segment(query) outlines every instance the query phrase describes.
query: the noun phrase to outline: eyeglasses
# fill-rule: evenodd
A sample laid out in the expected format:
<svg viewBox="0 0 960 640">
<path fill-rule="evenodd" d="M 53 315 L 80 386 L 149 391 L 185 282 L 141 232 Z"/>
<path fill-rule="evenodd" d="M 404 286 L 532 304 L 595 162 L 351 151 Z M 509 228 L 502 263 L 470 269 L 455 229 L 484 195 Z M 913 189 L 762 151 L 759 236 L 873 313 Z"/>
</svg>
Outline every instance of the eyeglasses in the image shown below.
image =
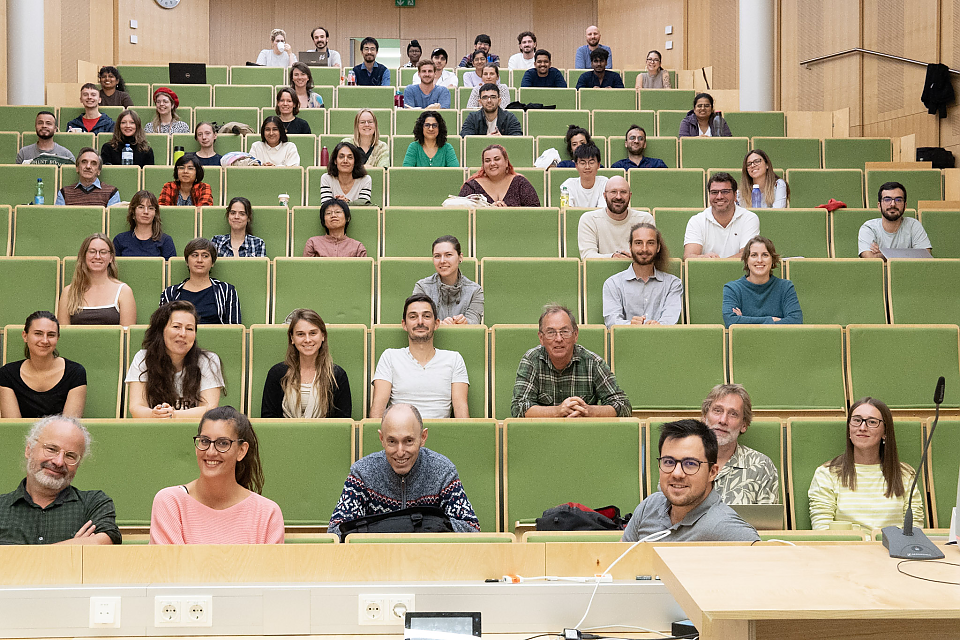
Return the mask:
<svg viewBox="0 0 960 640">
<path fill-rule="evenodd" d="M 635 135 L 637 136 L 630 136 L 626 139 L 629 141 L 640 141 L 644 140 L 644 136 Z"/>
<path fill-rule="evenodd" d="M 55 458 L 63 450 L 63 457 L 65 465 L 73 467 L 79 464 L 81 457 L 79 453 L 71 451 L 67 451 L 56 445 L 52 444 L 42 444 L 41 447 L 49 459 Z"/>
<path fill-rule="evenodd" d="M 95 257 L 106 257 L 112 255 L 112 252 L 108 249 L 99 250 L 91 248 L 86 251 L 88 256 Z"/>
<path fill-rule="evenodd" d="M 901 205 L 905 203 L 905 197 L 883 197 L 880 202 L 885 205 L 889 205 L 895 203 Z"/>
<path fill-rule="evenodd" d="M 482 95 L 480 96 L 480 100 L 494 100 L 499 99 L 499 95 L 497 94 L 491 94 L 487 95 Z"/>
<path fill-rule="evenodd" d="M 697 104 L 696 106 L 695 104 L 695 109 L 712 109 L 712 105 L 710 104 Z"/>
<path fill-rule="evenodd" d="M 865 424 L 870 429 L 878 429 L 883 423 L 883 419 L 873 418 L 862 418 L 864 417 L 853 415 L 848 422 L 850 427 L 858 428 Z"/>
<path fill-rule="evenodd" d="M 731 195 L 734 191 L 731 189 L 722 189 L 718 190 L 710 190 L 709 195 L 714 197 L 722 195 Z"/>
<path fill-rule="evenodd" d="M 747 167 L 755 167 L 761 165 L 764 161 L 761 159 L 757 159 L 752 161 L 748 161 L 746 164 Z"/>
<path fill-rule="evenodd" d="M 439 123 L 424 123 L 422 128 L 429 129 L 438 129 L 439 127 Z"/>
<path fill-rule="evenodd" d="M 216 450 L 221 453 L 226 453 L 232 447 L 233 443 L 240 443 L 245 441 L 242 439 L 233 440 L 224 437 L 213 440 L 205 436 L 196 436 L 193 438 L 196 448 L 201 451 L 207 451 L 212 443 Z"/>
<path fill-rule="evenodd" d="M 649 57 L 645 60 L 648 62 L 658 62 L 659 64 L 660 60 L 657 58 Z"/>
<path fill-rule="evenodd" d="M 557 331 L 558 330 L 549 329 L 540 333 L 549 340 L 555 340 L 558 336 L 565 340 L 573 336 L 574 332 L 570 329 L 564 329 Z"/>
<path fill-rule="evenodd" d="M 698 473 L 702 464 L 711 464 L 706 461 L 701 461 L 694 458 L 685 458 L 679 461 L 672 457 L 666 456 L 658 458 L 660 470 L 665 473 L 672 473 L 679 462 L 682 470 L 685 475 L 694 475 Z"/>
</svg>

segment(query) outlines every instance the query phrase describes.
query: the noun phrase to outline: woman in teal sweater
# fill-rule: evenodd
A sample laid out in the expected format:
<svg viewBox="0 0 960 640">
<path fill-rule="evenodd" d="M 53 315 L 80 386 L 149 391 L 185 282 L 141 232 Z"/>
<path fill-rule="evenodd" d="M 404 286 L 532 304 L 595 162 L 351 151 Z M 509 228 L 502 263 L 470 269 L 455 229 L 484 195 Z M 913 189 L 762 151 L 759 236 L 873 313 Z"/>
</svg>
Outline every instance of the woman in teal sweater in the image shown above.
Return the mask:
<svg viewBox="0 0 960 640">
<path fill-rule="evenodd" d="M 803 317 L 799 302 L 792 282 L 771 275 L 772 270 L 780 264 L 780 257 L 777 253 L 771 240 L 761 236 L 755 236 L 746 244 L 741 258 L 747 275 L 724 285 L 722 310 L 725 326 L 733 324 L 803 324 Z"/>
<path fill-rule="evenodd" d="M 446 142 L 447 136 L 447 127 L 441 114 L 432 110 L 426 110 L 419 117 L 414 125 L 413 134 L 416 140 L 408 146 L 403 163 L 403 167 L 460 167 L 459 163 L 452 145 Z"/>
</svg>

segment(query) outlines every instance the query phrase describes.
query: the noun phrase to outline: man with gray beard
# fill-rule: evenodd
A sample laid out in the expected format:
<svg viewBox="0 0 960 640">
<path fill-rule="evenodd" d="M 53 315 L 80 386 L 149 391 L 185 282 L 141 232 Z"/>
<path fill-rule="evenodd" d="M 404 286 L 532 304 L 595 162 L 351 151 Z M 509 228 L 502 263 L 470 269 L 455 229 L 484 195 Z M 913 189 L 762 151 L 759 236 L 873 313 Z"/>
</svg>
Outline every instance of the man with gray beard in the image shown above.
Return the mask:
<svg viewBox="0 0 960 640">
<path fill-rule="evenodd" d="M 115 521 L 114 502 L 100 490 L 84 491 L 74 488 L 71 483 L 83 458 L 90 453 L 91 436 L 79 420 L 61 415 L 47 416 L 34 424 L 27 436 L 25 452 L 27 475 L 15 491 L 0 496 L 0 544 L 121 544 L 121 535 Z"/>
</svg>

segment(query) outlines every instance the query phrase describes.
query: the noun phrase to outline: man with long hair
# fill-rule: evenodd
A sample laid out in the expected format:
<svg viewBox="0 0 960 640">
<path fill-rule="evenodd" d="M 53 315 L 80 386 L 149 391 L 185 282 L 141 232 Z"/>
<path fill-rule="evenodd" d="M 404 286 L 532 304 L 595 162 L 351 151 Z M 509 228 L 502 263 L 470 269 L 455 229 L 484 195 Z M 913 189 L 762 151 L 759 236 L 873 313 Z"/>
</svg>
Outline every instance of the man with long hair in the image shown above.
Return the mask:
<svg viewBox="0 0 960 640">
<path fill-rule="evenodd" d="M 630 233 L 630 246 L 632 263 L 625 271 L 615 274 L 606 280 L 603 287 L 603 310 L 604 322 L 607 327 L 615 325 L 647 325 L 676 324 L 679 320 L 683 295 L 683 285 L 679 278 L 667 272 L 669 265 L 669 254 L 659 230 L 652 224 L 644 222 L 633 226 Z"/>
</svg>

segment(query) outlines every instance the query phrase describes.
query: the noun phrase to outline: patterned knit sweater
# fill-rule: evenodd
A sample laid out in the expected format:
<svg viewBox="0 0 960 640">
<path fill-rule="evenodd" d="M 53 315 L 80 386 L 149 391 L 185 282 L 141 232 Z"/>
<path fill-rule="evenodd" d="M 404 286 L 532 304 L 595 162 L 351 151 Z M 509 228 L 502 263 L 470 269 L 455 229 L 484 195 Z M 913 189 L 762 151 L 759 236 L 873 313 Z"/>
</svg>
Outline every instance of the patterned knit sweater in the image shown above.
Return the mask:
<svg viewBox="0 0 960 640">
<path fill-rule="evenodd" d="M 446 457 L 422 446 L 417 459 L 409 473 L 404 476 L 396 474 L 387 461 L 385 451 L 380 451 L 366 456 L 352 465 L 341 496 L 329 522 L 328 532 L 340 535 L 339 527 L 341 523 L 369 515 L 383 514 L 414 506 L 428 506 L 439 507 L 450 517 L 454 530 L 460 532 L 480 532 L 479 522 L 461 484 L 455 465 Z"/>
</svg>

